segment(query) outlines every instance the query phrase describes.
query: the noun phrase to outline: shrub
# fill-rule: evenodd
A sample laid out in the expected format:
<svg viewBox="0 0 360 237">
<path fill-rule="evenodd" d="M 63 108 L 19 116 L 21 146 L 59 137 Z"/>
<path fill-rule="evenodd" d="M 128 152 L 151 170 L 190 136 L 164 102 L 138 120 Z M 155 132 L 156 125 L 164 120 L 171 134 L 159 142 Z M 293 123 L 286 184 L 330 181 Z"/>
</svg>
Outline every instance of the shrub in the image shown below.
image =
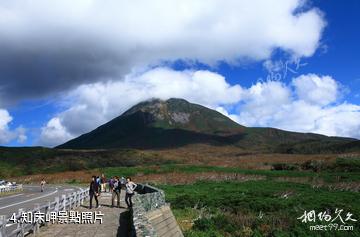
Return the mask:
<svg viewBox="0 0 360 237">
<path fill-rule="evenodd" d="M 215 229 L 215 226 L 212 220 L 208 218 L 201 218 L 197 219 L 194 223 L 194 224 L 193 228 L 197 230 L 204 231 L 210 230 L 211 229 Z"/>
<path fill-rule="evenodd" d="M 196 201 L 194 197 L 193 197 L 188 194 L 185 194 L 177 196 L 173 202 L 173 207 L 181 209 L 189 207 L 194 207 L 196 205 Z"/>
<path fill-rule="evenodd" d="M 327 167 L 326 163 L 322 160 L 311 160 L 304 162 L 301 166 L 301 168 L 304 170 L 311 170 L 317 172 L 327 169 Z"/>
<path fill-rule="evenodd" d="M 336 171 L 353 172 L 359 172 L 360 170 L 360 158 L 337 158 L 335 163 L 331 166 L 332 170 Z"/>
<path fill-rule="evenodd" d="M 275 170 L 299 170 L 299 166 L 296 164 L 279 163 L 274 163 L 276 164 L 272 164 L 272 168 L 270 169 Z"/>
</svg>

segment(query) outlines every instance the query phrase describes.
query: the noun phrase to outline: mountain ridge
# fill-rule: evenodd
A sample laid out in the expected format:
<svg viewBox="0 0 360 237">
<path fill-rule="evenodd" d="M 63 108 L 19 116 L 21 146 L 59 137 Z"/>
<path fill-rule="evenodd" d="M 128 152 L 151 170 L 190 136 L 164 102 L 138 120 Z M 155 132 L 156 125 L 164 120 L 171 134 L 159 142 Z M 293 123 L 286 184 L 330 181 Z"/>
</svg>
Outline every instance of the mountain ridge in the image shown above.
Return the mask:
<svg viewBox="0 0 360 237">
<path fill-rule="evenodd" d="M 134 148 L 143 149 L 164 148 L 184 146 L 190 144 L 203 143 L 217 146 L 228 145 L 232 145 L 246 149 L 268 152 L 274 152 L 297 153 L 297 149 L 308 149 L 309 146 L 316 151 L 320 152 L 324 149 L 335 149 L 331 146 L 343 146 L 349 143 L 359 141 L 352 138 L 330 137 L 324 135 L 309 133 L 290 132 L 274 128 L 254 128 L 242 126 L 224 115 L 216 111 L 197 104 L 191 103 L 183 99 L 172 98 L 167 100 L 162 100 L 154 98 L 137 104 L 132 107 L 119 116 L 88 133 L 84 134 L 57 147 L 57 148 L 74 149 L 98 149 L 121 148 Z"/>
</svg>

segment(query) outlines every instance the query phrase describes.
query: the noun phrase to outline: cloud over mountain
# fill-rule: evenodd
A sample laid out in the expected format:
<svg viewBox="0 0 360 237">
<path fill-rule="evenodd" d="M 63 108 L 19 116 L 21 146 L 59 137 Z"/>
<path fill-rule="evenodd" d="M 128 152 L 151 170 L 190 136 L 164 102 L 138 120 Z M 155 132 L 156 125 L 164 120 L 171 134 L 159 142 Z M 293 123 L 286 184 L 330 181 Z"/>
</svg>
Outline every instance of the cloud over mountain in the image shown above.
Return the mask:
<svg viewBox="0 0 360 237">
<path fill-rule="evenodd" d="M 127 75 L 123 81 L 101 82 L 81 86 L 70 93 L 67 97 L 71 104 L 67 109 L 59 113 L 44 126 L 39 143 L 45 145 L 57 145 L 81 134 L 89 131 L 119 115 L 138 102 L 152 98 L 167 99 L 173 97 L 183 98 L 192 102 L 216 109 L 241 124 L 247 126 L 257 126 L 274 127 L 292 131 L 311 132 L 335 136 L 346 136 L 360 138 L 360 106 L 342 101 L 341 96 L 340 84 L 330 76 L 323 76 L 312 74 L 301 75 L 288 84 L 277 81 L 259 82 L 247 88 L 239 84 L 235 85 L 230 85 L 223 76 L 217 73 L 208 71 L 178 71 L 168 68 L 155 68 L 143 73 L 135 73 Z M 312 87 L 316 94 L 325 95 L 317 100 L 302 91 L 308 82 L 318 83 L 318 87 Z"/>
</svg>

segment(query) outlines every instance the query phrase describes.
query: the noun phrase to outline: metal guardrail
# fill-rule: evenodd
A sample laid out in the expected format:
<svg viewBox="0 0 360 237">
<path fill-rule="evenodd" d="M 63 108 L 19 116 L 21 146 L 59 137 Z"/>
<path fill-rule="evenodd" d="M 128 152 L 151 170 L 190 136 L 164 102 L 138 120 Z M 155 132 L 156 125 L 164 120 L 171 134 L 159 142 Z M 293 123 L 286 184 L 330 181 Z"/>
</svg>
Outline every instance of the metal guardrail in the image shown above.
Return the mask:
<svg viewBox="0 0 360 237">
<path fill-rule="evenodd" d="M 23 187 L 21 183 L 20 185 L 12 186 L 0 187 L 0 194 L 5 193 L 20 191 L 24 188 Z"/>
<path fill-rule="evenodd" d="M 13 230 L 9 233 L 7 233 L 7 224 L 14 224 L 14 221 L 6 218 L 6 216 L 0 216 L 0 237 L 7 237 L 18 236 L 22 237 L 28 234 L 28 233 L 32 233 L 36 235 L 39 231 L 41 225 L 47 225 L 47 222 L 41 223 L 43 224 L 37 222 L 33 223 L 24 223 L 20 221 L 22 217 L 22 213 L 26 212 L 27 213 L 32 213 L 33 216 L 35 212 L 36 213 L 43 213 L 46 215 L 50 215 L 50 212 L 66 211 L 79 206 L 83 204 L 84 200 L 86 200 L 89 196 L 89 190 L 88 189 L 79 191 L 66 195 L 62 195 L 61 197 L 56 197 L 54 201 L 41 206 L 38 204 L 35 205 L 34 209 L 27 211 L 23 209 L 19 209 L 15 219 L 18 220 L 17 225 L 15 230 Z"/>
</svg>

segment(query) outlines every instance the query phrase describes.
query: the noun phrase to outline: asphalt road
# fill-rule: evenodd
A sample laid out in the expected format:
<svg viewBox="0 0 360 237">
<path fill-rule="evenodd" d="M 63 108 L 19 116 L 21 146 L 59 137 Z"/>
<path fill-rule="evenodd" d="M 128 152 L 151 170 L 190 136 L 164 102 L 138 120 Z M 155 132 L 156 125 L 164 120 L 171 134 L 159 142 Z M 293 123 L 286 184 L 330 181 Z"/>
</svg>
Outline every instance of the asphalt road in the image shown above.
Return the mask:
<svg viewBox="0 0 360 237">
<path fill-rule="evenodd" d="M 5 215 L 9 219 L 14 212 L 16 215 L 21 207 L 24 211 L 31 210 L 35 207 L 35 204 L 39 204 L 42 205 L 47 203 L 50 201 L 54 201 L 57 196 L 61 197 L 61 195 L 71 193 L 79 190 L 81 188 L 61 185 L 54 186 L 46 185 L 44 192 L 40 192 L 40 185 L 36 186 L 32 185 L 23 185 L 23 192 L 14 194 L 10 196 L 0 197 L 0 215 Z M 8 224 L 6 229 L 13 229 L 12 224 Z"/>
</svg>

